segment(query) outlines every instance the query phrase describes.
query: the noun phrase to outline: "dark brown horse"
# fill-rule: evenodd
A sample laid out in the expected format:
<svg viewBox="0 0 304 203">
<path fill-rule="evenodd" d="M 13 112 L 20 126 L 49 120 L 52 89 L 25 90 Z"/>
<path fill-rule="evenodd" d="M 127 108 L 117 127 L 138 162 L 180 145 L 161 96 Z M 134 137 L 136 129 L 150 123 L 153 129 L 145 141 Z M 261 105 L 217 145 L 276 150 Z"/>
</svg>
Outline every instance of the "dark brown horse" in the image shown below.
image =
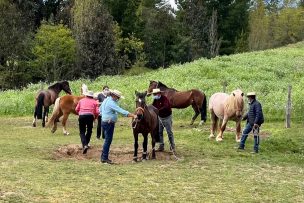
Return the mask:
<svg viewBox="0 0 304 203">
<path fill-rule="evenodd" d="M 150 81 L 150 84 L 148 89 L 148 93 L 151 93 L 153 89 L 158 88 L 163 92 L 162 94 L 166 96 L 169 100 L 171 104 L 171 107 L 174 108 L 181 109 L 186 108 L 191 105 L 195 113 L 190 124 L 191 126 L 200 113 L 201 115 L 201 123 L 206 122 L 207 116 L 207 106 L 206 95 L 202 92 L 201 91 L 196 89 L 192 89 L 187 91 L 179 91 L 173 88 L 169 88 L 164 84 L 159 81 Z"/>
<path fill-rule="evenodd" d="M 48 87 L 48 89 L 46 90 L 39 91 L 36 97 L 35 98 L 35 109 L 34 114 L 33 127 L 36 127 L 36 119 L 42 119 L 42 126 L 45 127 L 45 123 L 49 119 L 47 119 L 49 111 L 49 106 L 50 106 L 55 103 L 55 101 L 58 97 L 59 93 L 63 90 L 68 94 L 72 94 L 71 90 L 67 81 L 61 81 L 63 82 L 58 82 Z"/>
<path fill-rule="evenodd" d="M 55 105 L 53 111 L 53 112 L 48 123 L 47 124 L 48 127 L 52 127 L 52 128 L 51 132 L 54 133 L 57 129 L 57 121 L 58 123 L 60 117 L 63 116 L 62 121 L 63 131 L 64 135 L 68 135 L 69 134 L 66 129 L 66 123 L 70 113 L 77 115 L 75 109 L 78 103 L 81 99 L 85 97 L 86 96 L 78 96 L 70 95 L 66 95 L 56 99 Z"/>
<path fill-rule="evenodd" d="M 150 105 L 148 105 L 147 107 L 145 98 L 148 92 L 140 93 L 136 91 L 135 90 L 136 98 L 136 110 L 135 114 L 136 114 L 138 118 L 137 119 L 133 121 L 132 125 L 133 129 L 134 141 L 134 155 L 133 160 L 136 161 L 138 160 L 137 154 L 138 148 L 138 134 L 140 133 L 142 134 L 144 138 L 143 145 L 143 154 L 142 158 L 143 160 L 147 160 L 147 154 L 148 136 L 149 132 L 151 134 L 152 142 L 152 159 L 156 159 L 155 152 L 155 143 L 160 140 L 159 139 L 159 135 L 158 131 L 159 127 L 158 118 L 158 111 L 154 106 Z"/>
</svg>

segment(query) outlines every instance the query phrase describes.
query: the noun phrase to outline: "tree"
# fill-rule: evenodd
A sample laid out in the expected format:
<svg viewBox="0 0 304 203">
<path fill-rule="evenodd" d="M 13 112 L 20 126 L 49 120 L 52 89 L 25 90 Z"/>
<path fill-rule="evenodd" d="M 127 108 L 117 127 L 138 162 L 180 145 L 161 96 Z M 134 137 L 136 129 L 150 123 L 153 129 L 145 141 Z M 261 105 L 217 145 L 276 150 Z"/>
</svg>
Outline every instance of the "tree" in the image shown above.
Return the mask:
<svg viewBox="0 0 304 203">
<path fill-rule="evenodd" d="M 0 84 L 1 88 L 14 88 L 22 86 L 26 84 L 26 82 L 30 81 L 30 73 L 27 69 L 24 62 L 29 56 L 28 52 L 30 44 L 32 32 L 32 24 L 24 14 L 18 7 L 18 6 L 10 1 L 6 0 L 0 0 L 0 28 L 1 32 L 0 39 Z"/>
<path fill-rule="evenodd" d="M 45 80 L 49 82 L 56 81 L 60 80 L 73 79 L 76 73 L 75 72 L 74 67 L 76 55 L 76 44 L 74 39 L 73 39 L 71 30 L 65 27 L 61 24 L 58 25 L 42 24 L 40 28 L 35 36 L 34 45 L 32 49 L 32 52 L 34 56 L 33 60 L 29 62 L 35 73 L 37 79 Z"/>
<path fill-rule="evenodd" d="M 98 0 L 75 0 L 75 4 L 73 8 L 73 29 L 76 37 L 78 57 L 77 67 L 82 76 L 87 76 L 91 78 L 95 78 L 102 74 L 117 74 L 121 72 L 123 67 L 117 57 L 115 50 L 113 26 L 114 26 L 113 20 L 111 16 L 108 12 L 103 4 Z"/>
<path fill-rule="evenodd" d="M 265 49 L 269 47 L 268 28 L 268 20 L 266 16 L 266 12 L 265 5 L 263 1 L 264 0 L 257 0 L 257 2 L 255 6 L 251 12 L 250 15 L 249 25 L 250 29 L 249 37 L 248 38 L 249 50 L 261 50 Z"/>
</svg>

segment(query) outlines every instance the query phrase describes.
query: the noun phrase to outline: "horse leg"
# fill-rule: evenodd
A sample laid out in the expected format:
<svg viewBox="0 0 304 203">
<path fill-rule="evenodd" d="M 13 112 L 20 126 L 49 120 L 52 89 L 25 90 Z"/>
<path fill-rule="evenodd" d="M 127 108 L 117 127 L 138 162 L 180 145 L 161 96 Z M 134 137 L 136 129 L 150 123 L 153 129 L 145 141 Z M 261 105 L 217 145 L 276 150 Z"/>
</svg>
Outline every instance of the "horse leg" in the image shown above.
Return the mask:
<svg viewBox="0 0 304 203">
<path fill-rule="evenodd" d="M 53 126 L 51 132 L 54 133 L 57 129 L 57 125 L 59 118 L 63 115 L 61 111 L 60 111 L 59 115 L 53 120 Z"/>
<path fill-rule="evenodd" d="M 228 120 L 228 119 L 224 117 L 224 118 L 221 125 L 220 124 L 221 128 L 220 126 L 220 131 L 217 137 L 216 136 L 216 141 L 222 141 L 223 139 L 223 133 L 225 130 Z"/>
<path fill-rule="evenodd" d="M 69 132 L 67 132 L 66 127 L 66 123 L 69 116 L 69 115 L 70 114 L 65 112 L 63 115 L 62 123 L 63 127 L 63 134 L 65 135 L 69 135 Z"/>
<path fill-rule="evenodd" d="M 45 110 L 45 121 L 47 124 L 48 120 L 49 108 L 50 107 L 46 107 Z"/>
<path fill-rule="evenodd" d="M 211 132 L 209 138 L 210 139 L 216 138 L 215 137 L 215 135 L 214 134 L 216 130 L 218 121 L 218 118 L 215 114 L 213 110 L 210 111 L 211 115 L 211 126 L 210 130 L 211 128 Z"/>
<path fill-rule="evenodd" d="M 241 120 L 240 120 L 236 122 L 236 142 L 240 142 L 240 138 L 242 137 L 240 137 L 241 131 Z"/>
<path fill-rule="evenodd" d="M 193 124 L 195 120 L 198 116 L 200 114 L 200 110 L 199 109 L 195 103 L 194 104 L 193 102 L 192 107 L 195 112 L 194 116 L 192 118 L 190 125 L 194 125 Z"/>
<path fill-rule="evenodd" d="M 137 162 L 138 158 L 137 156 L 138 150 L 138 133 L 134 133 L 133 131 L 134 141 L 134 152 L 133 161 Z"/>
<path fill-rule="evenodd" d="M 155 139 L 155 135 L 152 131 L 151 136 L 152 134 L 152 159 L 156 159 L 155 148 L 156 140 Z"/>
<path fill-rule="evenodd" d="M 147 160 L 147 152 L 148 138 L 148 134 L 143 134 L 144 139 L 143 144 L 143 160 Z"/>
<path fill-rule="evenodd" d="M 45 108 L 43 106 L 42 119 L 42 127 L 45 127 Z"/>
<path fill-rule="evenodd" d="M 35 109 L 34 116 L 34 117 L 32 125 L 34 127 L 36 127 L 37 114 Z M 36 107 L 35 108 L 36 110 Z"/>
</svg>

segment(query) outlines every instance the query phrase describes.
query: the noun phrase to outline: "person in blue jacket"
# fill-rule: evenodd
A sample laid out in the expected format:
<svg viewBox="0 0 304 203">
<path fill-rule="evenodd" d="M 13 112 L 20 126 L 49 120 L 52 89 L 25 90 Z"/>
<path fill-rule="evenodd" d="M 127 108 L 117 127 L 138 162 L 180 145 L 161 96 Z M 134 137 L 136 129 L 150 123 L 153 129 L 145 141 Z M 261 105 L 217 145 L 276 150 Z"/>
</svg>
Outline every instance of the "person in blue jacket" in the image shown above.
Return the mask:
<svg viewBox="0 0 304 203">
<path fill-rule="evenodd" d="M 247 122 L 244 130 L 243 131 L 242 136 L 239 147 L 237 148 L 240 150 L 244 150 L 246 140 L 250 132 L 253 130 L 254 136 L 254 149 L 253 153 L 258 153 L 259 149 L 259 145 L 260 141 L 258 136 L 260 127 L 263 123 L 264 122 L 264 118 L 263 114 L 262 107 L 259 101 L 256 100 L 256 93 L 254 92 L 250 92 L 246 94 L 249 101 L 249 108 L 248 112 L 243 118 L 243 120 L 247 120 Z"/>
</svg>

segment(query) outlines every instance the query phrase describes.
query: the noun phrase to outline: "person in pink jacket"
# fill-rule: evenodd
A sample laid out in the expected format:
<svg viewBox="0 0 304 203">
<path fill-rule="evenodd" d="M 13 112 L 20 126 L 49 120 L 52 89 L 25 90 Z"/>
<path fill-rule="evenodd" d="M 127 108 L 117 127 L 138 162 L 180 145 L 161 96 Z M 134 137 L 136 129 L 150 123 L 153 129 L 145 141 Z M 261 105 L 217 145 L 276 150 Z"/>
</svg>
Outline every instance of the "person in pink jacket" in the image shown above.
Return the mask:
<svg viewBox="0 0 304 203">
<path fill-rule="evenodd" d="M 92 91 L 88 91 L 85 95 L 86 97 L 80 100 L 77 105 L 75 111 L 78 113 L 79 117 L 78 122 L 79 120 L 79 126 L 80 136 L 82 144 L 83 150 L 83 154 L 86 154 L 89 148 L 88 144 L 89 144 L 91 138 L 93 125 L 94 119 L 98 117 L 99 114 L 98 103 L 95 99 L 93 99 L 94 94 Z"/>
</svg>

